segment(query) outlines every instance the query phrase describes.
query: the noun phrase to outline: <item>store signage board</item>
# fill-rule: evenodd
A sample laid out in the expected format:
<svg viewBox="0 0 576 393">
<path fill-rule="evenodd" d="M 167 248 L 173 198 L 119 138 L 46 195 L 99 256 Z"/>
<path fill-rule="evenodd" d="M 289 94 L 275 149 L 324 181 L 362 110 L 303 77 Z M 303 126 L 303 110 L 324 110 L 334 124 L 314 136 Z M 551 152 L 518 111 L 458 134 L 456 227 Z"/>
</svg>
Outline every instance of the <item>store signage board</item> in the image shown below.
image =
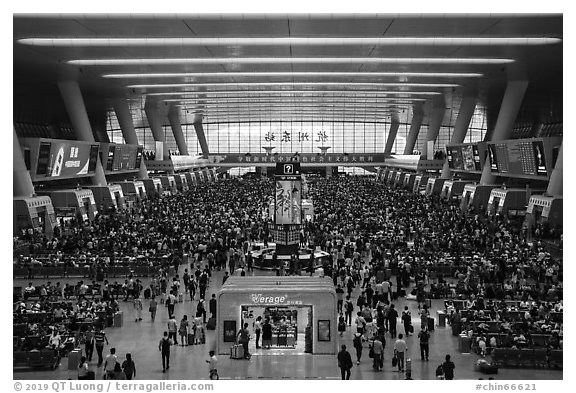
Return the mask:
<svg viewBox="0 0 576 393">
<path fill-rule="evenodd" d="M 301 305 L 303 304 L 302 300 L 294 300 L 289 298 L 287 294 L 279 295 L 267 295 L 259 293 L 260 294 L 251 294 L 250 298 L 254 304 L 261 305 Z"/>
</svg>

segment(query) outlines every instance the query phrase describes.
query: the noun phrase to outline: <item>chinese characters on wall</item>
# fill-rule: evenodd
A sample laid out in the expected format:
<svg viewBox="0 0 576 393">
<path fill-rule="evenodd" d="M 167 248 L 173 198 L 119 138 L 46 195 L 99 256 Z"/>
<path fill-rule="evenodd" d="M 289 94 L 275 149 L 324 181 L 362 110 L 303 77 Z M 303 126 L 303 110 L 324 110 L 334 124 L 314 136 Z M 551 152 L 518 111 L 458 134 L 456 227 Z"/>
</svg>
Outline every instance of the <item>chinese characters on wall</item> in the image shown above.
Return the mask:
<svg viewBox="0 0 576 393">
<path fill-rule="evenodd" d="M 287 143 L 296 142 L 300 143 L 305 142 L 309 142 L 324 143 L 328 142 L 329 138 L 328 134 L 324 130 L 317 131 L 313 136 L 308 132 L 294 132 L 285 130 L 278 133 L 274 131 L 270 131 L 264 134 L 263 139 L 266 142 L 270 143 L 278 141 L 281 143 Z"/>
</svg>

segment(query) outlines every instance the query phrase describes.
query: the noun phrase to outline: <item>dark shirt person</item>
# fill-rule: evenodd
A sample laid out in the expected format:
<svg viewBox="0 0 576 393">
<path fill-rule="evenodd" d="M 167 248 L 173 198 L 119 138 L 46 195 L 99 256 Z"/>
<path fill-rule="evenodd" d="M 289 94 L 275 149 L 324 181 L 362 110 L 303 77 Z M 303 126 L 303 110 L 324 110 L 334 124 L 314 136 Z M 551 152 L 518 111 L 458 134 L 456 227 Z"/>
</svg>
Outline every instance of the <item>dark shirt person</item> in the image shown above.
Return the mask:
<svg viewBox="0 0 576 393">
<path fill-rule="evenodd" d="M 346 349 L 346 345 L 342 345 L 340 351 L 337 356 L 338 361 L 338 365 L 341 370 L 341 374 L 342 380 L 349 380 L 351 373 L 351 369 L 353 365 L 352 359 L 350 353 Z"/>
<path fill-rule="evenodd" d="M 451 359 L 450 355 L 446 355 L 446 361 L 442 364 L 442 368 L 444 372 L 445 379 L 448 380 L 453 380 L 454 378 L 454 374 L 455 364 L 449 359 Z"/>
</svg>

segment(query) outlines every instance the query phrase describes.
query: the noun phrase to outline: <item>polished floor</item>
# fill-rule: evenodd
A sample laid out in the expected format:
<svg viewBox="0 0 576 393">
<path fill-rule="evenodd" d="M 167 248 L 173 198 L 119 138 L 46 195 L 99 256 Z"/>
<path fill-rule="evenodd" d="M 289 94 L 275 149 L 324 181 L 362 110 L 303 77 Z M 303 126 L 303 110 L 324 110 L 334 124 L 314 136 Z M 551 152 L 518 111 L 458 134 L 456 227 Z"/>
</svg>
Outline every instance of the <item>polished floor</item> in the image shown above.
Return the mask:
<svg viewBox="0 0 576 393">
<path fill-rule="evenodd" d="M 152 323 L 149 314 L 145 311 L 143 321 L 136 323 L 134 310 L 131 302 L 119 302 L 124 314 L 124 325 L 120 328 L 109 328 L 105 331 L 111 344 L 105 347 L 105 354 L 114 346 L 120 359 L 124 361 L 125 353 L 131 353 L 136 365 L 136 379 L 207 379 L 208 369 L 206 362 L 208 351 L 214 347 L 214 331 L 207 331 L 206 344 L 184 347 L 176 346 L 172 349 L 169 370 L 163 374 L 158 343 L 166 326 L 168 316 L 166 307 L 159 307 L 156 321 Z M 218 356 L 220 379 L 340 379 L 340 374 L 335 356 L 305 354 L 292 350 L 261 350 L 249 360 L 233 360 L 225 356 Z M 452 336 L 450 327 L 441 328 L 437 326 L 430 339 L 430 358 L 428 362 L 420 360 L 418 339 L 413 336 L 407 338 L 408 349 L 407 358 L 412 358 L 412 378 L 418 380 L 435 379 L 435 368 L 444 361 L 445 354 L 450 354 L 456 366 L 454 379 L 476 379 L 489 377 L 474 370 L 477 354 L 459 354 L 457 338 Z M 367 348 L 363 351 L 361 364 L 353 366 L 351 378 L 367 380 L 378 379 L 396 380 L 405 378 L 405 374 L 398 373 L 392 366 L 393 340 L 386 336 L 387 344 L 385 349 L 384 370 L 380 372 L 373 371 Z M 501 369 L 494 378 L 500 380 L 555 380 L 563 378 L 562 370 L 524 369 Z M 53 370 L 14 371 L 13 379 L 77 379 L 77 370 L 68 370 L 67 358 L 63 358 L 60 366 Z M 184 302 L 177 305 L 175 311 L 178 321 L 184 313 L 193 316 L 197 302 L 186 296 Z M 402 310 L 406 304 L 412 311 L 416 333 L 419 325 L 416 302 L 401 299 L 395 302 L 397 310 Z M 342 337 L 337 336 L 338 344 L 346 344 L 354 360 L 355 354 L 352 344 L 353 331 L 349 327 Z M 214 272 L 207 294 L 207 298 L 220 289 L 223 272 Z M 102 379 L 102 371 L 93 359 L 90 366 L 98 379 Z M 443 300 L 434 300 L 432 304 L 432 315 L 436 315 L 437 310 L 443 308 Z M 26 286 L 29 280 L 14 280 L 14 285 Z M 46 283 L 46 279 L 34 279 L 33 284 Z M 54 280 L 50 281 L 75 282 L 79 280 Z M 360 291 L 356 289 L 352 297 L 357 297 Z M 144 301 L 144 310 L 148 309 L 148 301 Z M 404 329 L 398 323 L 398 333 Z M 270 274 L 258 272 L 254 274 Z"/>
</svg>

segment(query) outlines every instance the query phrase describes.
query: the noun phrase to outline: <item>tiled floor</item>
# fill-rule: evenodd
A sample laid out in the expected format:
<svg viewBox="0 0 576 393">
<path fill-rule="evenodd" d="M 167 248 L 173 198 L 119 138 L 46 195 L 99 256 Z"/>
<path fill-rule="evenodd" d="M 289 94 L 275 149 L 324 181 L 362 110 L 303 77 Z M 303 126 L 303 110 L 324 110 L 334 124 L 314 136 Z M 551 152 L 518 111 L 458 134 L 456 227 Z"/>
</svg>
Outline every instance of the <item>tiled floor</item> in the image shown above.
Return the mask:
<svg viewBox="0 0 576 393">
<path fill-rule="evenodd" d="M 213 348 L 214 338 L 214 331 L 207 331 L 207 344 L 185 347 L 177 346 L 172 348 L 171 359 L 171 366 L 167 373 L 162 373 L 160 352 L 158 350 L 158 342 L 167 325 L 167 309 L 160 306 L 155 323 L 151 322 L 149 315 L 145 311 L 143 322 L 134 323 L 134 311 L 131 302 L 121 302 L 121 308 L 124 312 L 124 326 L 120 328 L 107 328 L 106 333 L 112 346 L 116 347 L 118 356 L 123 360 L 126 353 L 131 353 L 136 365 L 138 379 L 207 379 L 208 370 L 205 361 L 208 357 L 208 351 Z M 264 351 L 250 360 L 233 360 L 220 355 L 218 368 L 221 379 L 339 379 L 340 375 L 335 356 L 300 354 L 289 354 L 289 351 L 274 350 L 268 353 Z M 407 337 L 408 357 L 412 359 L 412 379 L 434 379 L 435 368 L 443 361 L 446 354 L 450 354 L 456 365 L 455 374 L 456 379 L 475 379 L 488 377 L 474 370 L 477 354 L 459 354 L 457 338 L 452 336 L 450 327 L 442 328 L 436 327 L 430 342 L 430 359 L 427 363 L 420 360 L 418 339 L 413 336 Z M 361 364 L 353 366 L 351 379 L 404 379 L 406 375 L 397 373 L 392 367 L 393 340 L 388 336 L 385 351 L 384 372 L 373 372 L 367 348 L 363 352 Z M 495 378 L 499 380 L 508 379 L 514 380 L 533 379 L 563 379 L 562 370 L 506 369 L 501 368 Z M 14 379 L 59 379 L 76 378 L 78 372 L 67 369 L 67 359 L 63 358 L 60 366 L 55 370 L 14 371 Z M 178 320 L 185 313 L 192 315 L 196 305 L 187 297 L 183 304 L 176 305 L 176 315 Z M 402 299 L 395 302 L 397 310 L 402 310 L 405 305 L 409 306 L 414 317 L 414 325 L 417 333 L 419 324 L 415 302 Z M 222 272 L 214 272 L 206 297 L 220 289 Z M 352 344 L 353 332 L 349 329 L 342 338 L 338 337 L 339 343 L 347 344 L 354 360 L 355 354 Z M 432 316 L 444 304 L 441 300 L 434 300 L 432 304 Z M 98 379 L 103 377 L 94 360 L 90 366 L 96 373 Z M 15 280 L 14 285 L 26 286 L 29 280 Z M 47 280 L 31 280 L 35 283 L 45 283 Z M 359 291 L 357 288 L 352 296 L 358 296 Z M 402 333 L 403 329 L 399 323 L 398 331 Z M 60 281 L 78 282 L 77 279 Z M 146 300 L 143 309 L 148 309 Z M 109 346 L 104 351 L 108 352 Z"/>
</svg>

